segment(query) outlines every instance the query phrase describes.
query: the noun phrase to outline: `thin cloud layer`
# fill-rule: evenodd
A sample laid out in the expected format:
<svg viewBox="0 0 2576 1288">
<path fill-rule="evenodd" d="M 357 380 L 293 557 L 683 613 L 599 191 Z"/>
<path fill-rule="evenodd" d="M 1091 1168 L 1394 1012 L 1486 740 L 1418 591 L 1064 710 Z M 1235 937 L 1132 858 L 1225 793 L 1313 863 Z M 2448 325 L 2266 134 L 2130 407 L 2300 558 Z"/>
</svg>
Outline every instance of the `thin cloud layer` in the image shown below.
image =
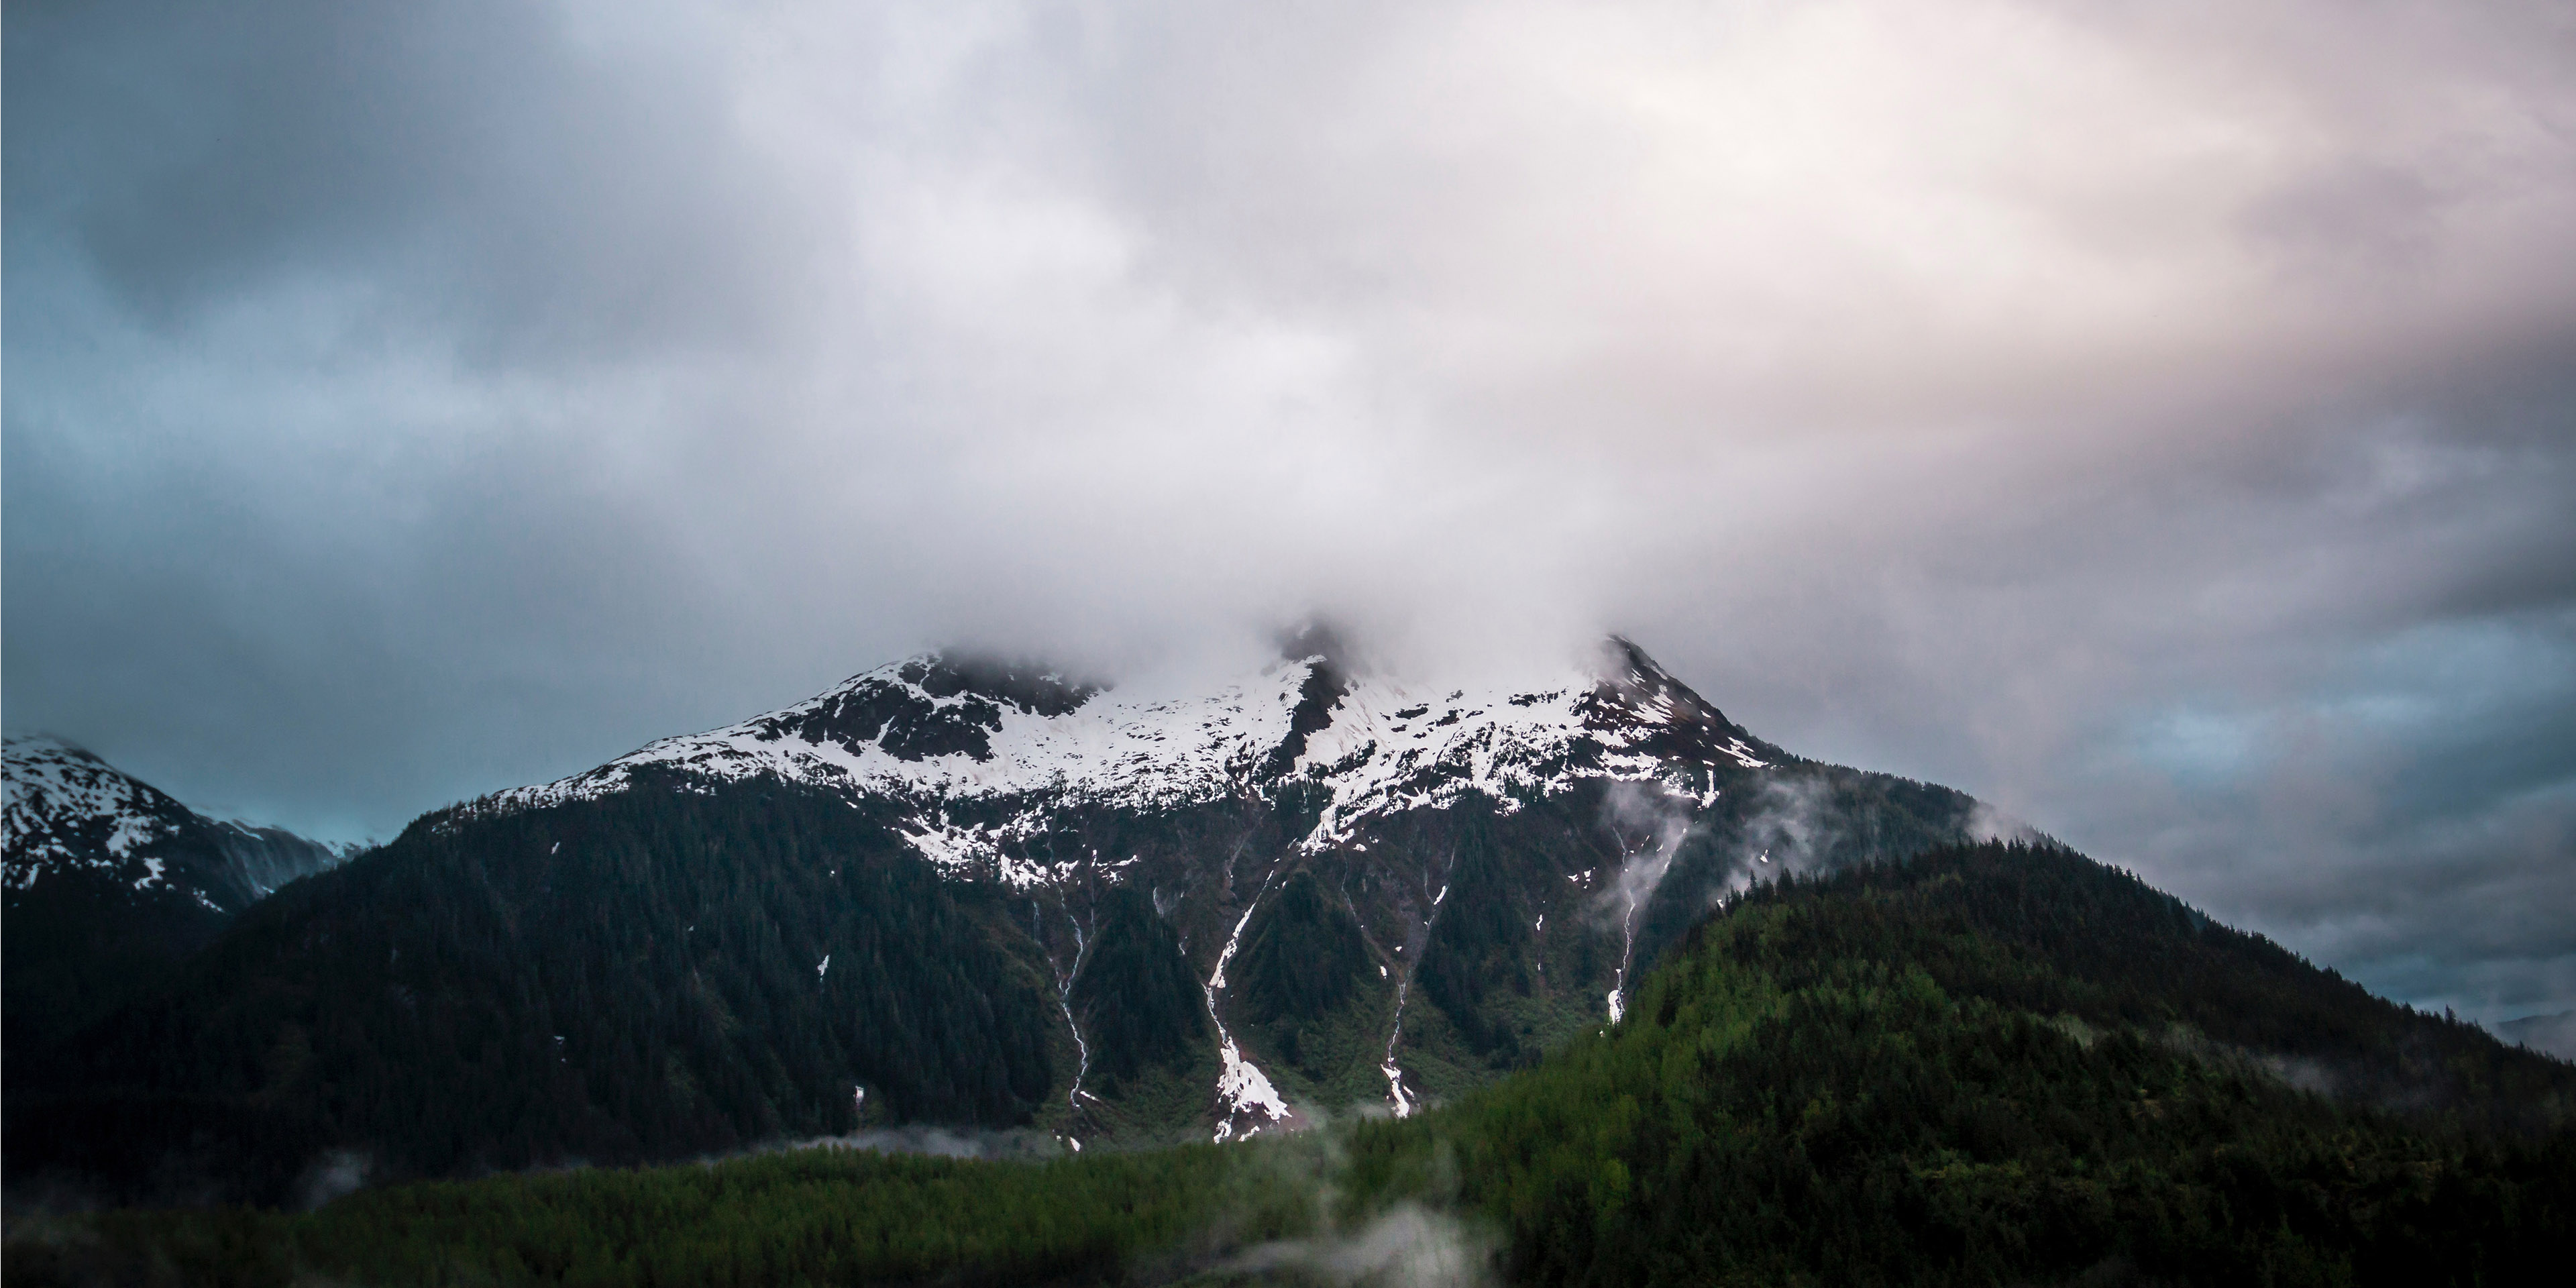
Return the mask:
<svg viewBox="0 0 2576 1288">
<path fill-rule="evenodd" d="M 1400 656 L 1494 665 L 1623 628 L 1742 720 L 1799 751 L 1946 781 L 2402 996 L 2497 1017 L 2576 1006 L 2576 382 L 2576 27 L 2552 4 L 1971 4 L 936 6 L 11 6 L 6 37 L 6 658 L 10 723 L 76 736 L 194 802 L 339 834 L 388 833 L 421 807 L 586 767 L 650 738 L 780 704 L 902 649 L 969 639 L 1111 672 L 1208 666 L 1321 605 Z"/>
</svg>

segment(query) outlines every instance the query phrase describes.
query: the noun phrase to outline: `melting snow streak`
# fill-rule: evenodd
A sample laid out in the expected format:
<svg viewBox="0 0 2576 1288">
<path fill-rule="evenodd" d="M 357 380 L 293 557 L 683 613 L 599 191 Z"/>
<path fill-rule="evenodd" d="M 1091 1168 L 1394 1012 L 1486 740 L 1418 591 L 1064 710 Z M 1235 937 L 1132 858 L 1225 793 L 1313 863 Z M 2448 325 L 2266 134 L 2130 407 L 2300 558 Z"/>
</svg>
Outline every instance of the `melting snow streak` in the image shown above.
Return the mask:
<svg viewBox="0 0 2576 1288">
<path fill-rule="evenodd" d="M 1216 1091 L 1222 1117 L 1212 1138 L 1220 1143 L 1238 1135 L 1237 1119 L 1248 1117 L 1266 1119 L 1241 1128 L 1240 1135 L 1249 1139 L 1264 1127 L 1288 1119 L 1289 1109 L 1265 1074 L 1243 1056 L 1218 1014 L 1217 993 L 1226 987 L 1225 969 L 1238 949 L 1241 935 L 1272 879 L 1266 875 L 1262 886 L 1244 912 L 1221 951 L 1211 977 L 1203 992 L 1211 1019 L 1217 1029 L 1223 1066 Z"/>
</svg>

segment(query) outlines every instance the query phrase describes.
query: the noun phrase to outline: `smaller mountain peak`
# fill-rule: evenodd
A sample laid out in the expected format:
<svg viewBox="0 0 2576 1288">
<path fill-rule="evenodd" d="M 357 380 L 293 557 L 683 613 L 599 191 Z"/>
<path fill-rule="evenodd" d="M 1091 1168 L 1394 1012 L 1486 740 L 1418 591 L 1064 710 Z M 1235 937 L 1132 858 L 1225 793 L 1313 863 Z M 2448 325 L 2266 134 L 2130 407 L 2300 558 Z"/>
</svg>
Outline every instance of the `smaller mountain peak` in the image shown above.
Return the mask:
<svg viewBox="0 0 2576 1288">
<path fill-rule="evenodd" d="M 59 758 L 89 762 L 105 767 L 107 762 L 88 749 L 67 739 L 51 734 L 37 732 L 33 733 L 11 733 L 0 739 L 8 757 L 15 759 Z"/>
<path fill-rule="evenodd" d="M 1106 685 L 1070 677 L 1060 668 L 1024 659 L 1011 659 L 964 649 L 950 649 L 909 660 L 898 669 L 898 675 L 935 699 L 969 694 L 1050 718 L 1070 713 L 1104 690 Z"/>
<path fill-rule="evenodd" d="M 1675 683 L 1670 674 L 1640 646 L 1624 635 L 1612 633 L 1601 638 L 1597 663 L 1600 678 L 1616 683 L 1654 687 L 1660 683 Z"/>
<path fill-rule="evenodd" d="M 1319 661 L 1328 669 L 1346 676 L 1355 669 L 1356 657 L 1347 633 L 1339 624 L 1318 614 L 1280 633 L 1279 654 L 1282 660 L 1290 662 Z"/>
</svg>

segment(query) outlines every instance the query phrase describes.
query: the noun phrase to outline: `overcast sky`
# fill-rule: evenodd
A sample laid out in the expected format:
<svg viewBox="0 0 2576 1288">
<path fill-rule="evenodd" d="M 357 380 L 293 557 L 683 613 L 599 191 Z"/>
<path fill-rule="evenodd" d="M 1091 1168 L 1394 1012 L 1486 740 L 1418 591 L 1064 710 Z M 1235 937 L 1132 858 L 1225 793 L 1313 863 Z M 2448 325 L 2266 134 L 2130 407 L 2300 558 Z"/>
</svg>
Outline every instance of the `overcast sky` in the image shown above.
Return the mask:
<svg viewBox="0 0 2576 1288">
<path fill-rule="evenodd" d="M 1621 629 L 1758 733 L 1806 754 L 1949 783 L 2400 998 L 2492 1019 L 2576 1007 L 2576 13 L 2562 2 L 1726 3 L 668 5 L 11 3 L 5 34 L 5 721 L 74 738 L 197 806 L 337 837 L 389 836 L 420 809 L 585 768 L 655 737 L 741 719 L 922 645 L 972 641 L 1122 674 L 1206 666 L 1312 607 L 1337 613 L 1397 656 L 1471 664 Z"/>
</svg>

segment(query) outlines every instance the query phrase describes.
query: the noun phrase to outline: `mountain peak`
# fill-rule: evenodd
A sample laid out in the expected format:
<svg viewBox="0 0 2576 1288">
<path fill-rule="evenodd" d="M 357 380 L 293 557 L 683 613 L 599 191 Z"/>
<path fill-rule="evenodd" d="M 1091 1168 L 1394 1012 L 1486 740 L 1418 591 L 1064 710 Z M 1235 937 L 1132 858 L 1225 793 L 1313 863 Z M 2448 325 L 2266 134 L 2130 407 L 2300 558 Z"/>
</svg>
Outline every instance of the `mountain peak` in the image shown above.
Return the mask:
<svg viewBox="0 0 2576 1288">
<path fill-rule="evenodd" d="M 178 801 L 125 774 L 84 748 L 49 734 L 10 735 L 0 742 L 0 774 L 8 785 L 4 821 L 0 821 L 0 849 L 6 849 L 7 888 L 24 889 L 45 872 L 64 866 L 122 865 L 131 856 L 176 833 L 190 814 Z M 161 880 L 160 865 L 153 861 L 139 880 L 138 888 Z"/>
<path fill-rule="evenodd" d="M 1009 659 L 969 650 L 949 649 L 909 659 L 896 668 L 896 675 L 934 699 L 965 695 L 1013 707 L 1021 711 L 1051 718 L 1076 710 L 1107 686 L 1070 677 L 1060 669 L 1024 659 Z"/>
<path fill-rule="evenodd" d="M 5 815 L 0 817 L 0 851 L 5 851 L 5 888 L 14 896 L 47 881 L 62 879 L 115 884 L 137 898 L 177 897 L 209 911 L 233 913 L 292 878 L 336 864 L 349 853 L 277 829 L 214 821 L 66 739 L 40 734 L 12 735 L 0 744 L 0 773 L 7 785 Z"/>
<path fill-rule="evenodd" d="M 1284 662 L 1317 662 L 1345 675 L 1355 669 L 1357 660 L 1348 632 L 1330 619 L 1317 615 L 1279 635 L 1278 658 Z"/>
<path fill-rule="evenodd" d="M 31 768 L 38 765 L 65 762 L 75 762 L 107 767 L 104 759 L 75 742 L 49 733 L 29 732 L 25 733 L 10 733 L 0 738 L 0 755 L 4 753 L 10 766 L 26 765 Z"/>
</svg>

